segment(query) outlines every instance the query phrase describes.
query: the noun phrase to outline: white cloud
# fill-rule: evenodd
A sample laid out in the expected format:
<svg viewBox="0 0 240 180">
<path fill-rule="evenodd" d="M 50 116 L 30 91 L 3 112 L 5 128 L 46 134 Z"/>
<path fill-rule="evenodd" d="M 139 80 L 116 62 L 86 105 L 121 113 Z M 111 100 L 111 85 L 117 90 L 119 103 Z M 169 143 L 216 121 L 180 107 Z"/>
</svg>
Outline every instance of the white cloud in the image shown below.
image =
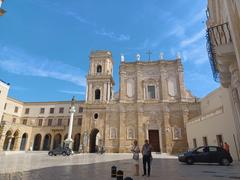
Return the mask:
<svg viewBox="0 0 240 180">
<path fill-rule="evenodd" d="M 67 10 L 66 15 L 69 16 L 82 23 L 94 26 L 97 25 L 95 23 L 90 21 L 76 13 L 72 11 L 68 11 Z"/>
<path fill-rule="evenodd" d="M 198 41 L 202 38 L 203 38 L 206 32 L 206 30 L 204 29 L 199 32 L 195 34 L 191 37 L 182 41 L 181 41 L 180 45 L 181 47 L 185 47 L 190 45 Z"/>
<path fill-rule="evenodd" d="M 7 46 L 3 47 L 0 46 L 0 69 L 2 69 L 8 72 L 15 74 L 29 76 L 34 76 L 50 78 L 66 81 L 73 83 L 80 86 L 85 86 L 85 80 L 84 73 L 79 69 L 70 65 L 62 63 L 63 62 L 58 61 L 54 61 L 47 59 L 43 59 L 45 58 L 31 56 L 20 50 L 6 47 Z"/>
<path fill-rule="evenodd" d="M 81 91 L 77 91 L 67 90 L 59 90 L 60 93 L 68 94 L 77 95 L 85 95 L 85 92 Z"/>
<path fill-rule="evenodd" d="M 177 24 L 179 25 L 174 26 L 167 35 L 168 36 L 173 36 L 173 35 L 177 37 L 184 37 L 185 35 L 185 27 L 181 25 Z"/>
<path fill-rule="evenodd" d="M 106 29 L 101 29 L 100 31 L 96 31 L 97 36 L 98 35 L 105 36 L 111 39 L 118 41 L 126 41 L 130 40 L 130 36 L 129 35 L 121 34 L 117 34 L 113 32 L 108 32 L 104 30 Z"/>
</svg>

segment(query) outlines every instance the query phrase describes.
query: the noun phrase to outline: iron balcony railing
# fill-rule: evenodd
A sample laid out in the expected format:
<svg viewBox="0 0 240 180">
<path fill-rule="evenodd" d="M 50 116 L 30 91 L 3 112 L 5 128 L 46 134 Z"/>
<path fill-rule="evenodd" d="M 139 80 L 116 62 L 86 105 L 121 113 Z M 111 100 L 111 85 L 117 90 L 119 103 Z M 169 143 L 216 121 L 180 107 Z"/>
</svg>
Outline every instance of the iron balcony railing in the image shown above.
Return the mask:
<svg viewBox="0 0 240 180">
<path fill-rule="evenodd" d="M 213 75 L 214 80 L 217 82 L 219 82 L 220 78 L 219 80 L 219 72 L 217 68 L 216 55 L 215 50 L 214 52 L 214 48 L 211 41 L 209 32 L 207 29 L 206 39 L 207 37 L 207 45 L 206 43 L 209 59 Z"/>
<path fill-rule="evenodd" d="M 225 23 L 220 25 L 208 28 L 206 37 L 207 39 L 207 49 L 210 62 L 213 74 L 214 80 L 218 82 L 219 82 L 219 72 L 217 67 L 216 52 L 216 47 L 220 46 L 221 45 L 225 45 L 232 42 L 232 39 L 228 23 Z"/>
<path fill-rule="evenodd" d="M 208 32 L 209 34 L 213 45 L 216 46 L 227 44 L 232 42 L 232 39 L 228 23 L 226 23 L 216 26 L 208 28 Z"/>
</svg>

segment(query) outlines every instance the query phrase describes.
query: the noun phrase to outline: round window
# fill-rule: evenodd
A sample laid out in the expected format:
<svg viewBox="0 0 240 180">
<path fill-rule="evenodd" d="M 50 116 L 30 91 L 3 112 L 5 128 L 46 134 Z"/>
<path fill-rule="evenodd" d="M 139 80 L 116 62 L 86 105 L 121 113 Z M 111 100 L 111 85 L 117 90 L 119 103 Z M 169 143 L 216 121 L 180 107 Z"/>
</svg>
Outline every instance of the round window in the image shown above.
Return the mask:
<svg viewBox="0 0 240 180">
<path fill-rule="evenodd" d="M 98 113 L 95 113 L 94 115 L 94 119 L 98 119 L 99 116 Z"/>
</svg>

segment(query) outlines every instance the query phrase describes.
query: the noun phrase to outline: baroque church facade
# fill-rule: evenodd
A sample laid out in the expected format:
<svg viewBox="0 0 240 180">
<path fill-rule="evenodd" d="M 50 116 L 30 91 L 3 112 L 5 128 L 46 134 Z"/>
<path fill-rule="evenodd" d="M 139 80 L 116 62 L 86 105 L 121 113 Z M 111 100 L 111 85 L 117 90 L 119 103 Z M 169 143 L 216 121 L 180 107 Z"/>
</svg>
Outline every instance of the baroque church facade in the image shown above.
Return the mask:
<svg viewBox="0 0 240 180">
<path fill-rule="evenodd" d="M 77 111 L 74 116 L 73 135 L 73 151 L 96 152 L 96 146 L 103 146 L 107 152 L 128 152 L 134 139 L 138 140 L 140 145 L 143 145 L 145 139 L 149 139 L 153 147 L 153 151 L 173 154 L 184 151 L 188 148 L 185 124 L 192 118 L 200 114 L 200 109 L 199 104 L 194 96 L 185 88 L 183 78 L 183 68 L 180 58 L 174 60 L 140 61 L 140 58 L 135 62 L 125 62 L 124 58 L 122 57 L 119 69 L 119 91 L 114 94 L 113 63 L 112 53 L 109 51 L 95 51 L 90 53 L 90 68 L 87 76 L 86 101 L 76 101 Z M 7 150 L 48 150 L 54 148 L 58 145 L 63 145 L 66 138 L 69 121 L 69 113 L 70 101 L 62 102 L 36 102 L 26 103 L 15 100 L 7 96 L 8 84 L 1 82 L 1 91 L 0 114 L 1 118 L 0 135 L 0 151 Z"/>
</svg>

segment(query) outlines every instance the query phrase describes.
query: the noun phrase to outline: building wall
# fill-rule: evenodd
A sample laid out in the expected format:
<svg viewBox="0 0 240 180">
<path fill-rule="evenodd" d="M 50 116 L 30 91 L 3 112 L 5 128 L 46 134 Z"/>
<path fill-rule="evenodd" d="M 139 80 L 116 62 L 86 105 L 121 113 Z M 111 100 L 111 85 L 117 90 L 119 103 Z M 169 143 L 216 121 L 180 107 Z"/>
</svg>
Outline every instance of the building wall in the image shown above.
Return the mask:
<svg viewBox="0 0 240 180">
<path fill-rule="evenodd" d="M 9 85 L 4 82 L 3 83 L 0 79 L 0 122 L 1 122 L 4 109 L 4 108 L 8 94 L 9 89 Z"/>
<path fill-rule="evenodd" d="M 234 120 L 237 131 L 236 137 L 238 146 L 240 146 L 240 70 L 240 9 L 240 5 L 239 0 L 208 0 L 208 10 L 209 14 L 207 23 L 208 31 L 215 33 L 210 33 L 210 44 L 212 49 L 211 56 L 213 57 L 215 69 L 219 72 L 220 81 L 222 86 L 228 89 L 230 96 L 230 101 L 232 105 L 233 109 Z"/>
<path fill-rule="evenodd" d="M 229 95 L 228 90 L 223 88 L 219 88 L 214 91 L 205 97 L 201 101 L 201 116 L 192 119 L 188 122 L 186 127 L 187 129 L 187 137 L 190 150 L 194 148 L 193 139 L 196 139 L 197 143 L 197 146 L 202 146 L 204 145 L 203 141 L 203 137 L 207 137 L 208 145 L 219 145 L 217 141 L 217 135 L 222 135 L 223 139 L 223 142 L 227 142 L 230 146 L 230 151 L 234 159 L 237 160 L 238 158 L 239 148 L 236 141 L 237 136 L 236 135 L 236 130 L 234 122 L 234 118 L 232 108 L 232 106 Z"/>
<path fill-rule="evenodd" d="M 122 60 L 119 70 L 120 77 L 119 98 L 107 102 L 104 97 L 97 101 L 94 98 L 92 91 L 97 85 L 102 87 L 105 82 L 111 82 L 112 76 L 106 78 L 103 73 L 94 74 L 94 70 L 89 71 L 93 74 L 88 75 L 88 96 L 87 100 L 84 106 L 84 110 L 82 131 L 88 140 L 84 145 L 87 152 L 92 151 L 91 146 L 92 135 L 95 130 L 99 131 L 99 136 L 107 152 L 129 152 L 134 139 L 138 139 L 140 147 L 144 144 L 144 140 L 149 138 L 149 132 L 154 130 L 158 132 L 158 137 L 154 137 L 159 139 L 159 148 L 161 152 L 165 152 L 173 154 L 187 150 L 187 139 L 185 125 L 189 118 L 199 114 L 199 105 L 196 101 L 196 98 L 188 91 L 185 88 L 183 80 L 183 71 L 181 59 L 175 60 L 162 60 L 146 62 L 140 61 L 128 63 Z M 148 86 L 154 86 L 155 92 L 155 97 L 151 98 L 148 97 Z M 91 67 L 97 67 L 99 58 L 94 55 L 94 58 L 91 58 Z M 180 131 L 179 137 L 174 137 L 174 133 L 178 130 Z M 97 112 L 99 118 L 95 119 L 94 116 Z M 101 56 L 101 58 L 106 57 L 107 56 Z"/>
</svg>

